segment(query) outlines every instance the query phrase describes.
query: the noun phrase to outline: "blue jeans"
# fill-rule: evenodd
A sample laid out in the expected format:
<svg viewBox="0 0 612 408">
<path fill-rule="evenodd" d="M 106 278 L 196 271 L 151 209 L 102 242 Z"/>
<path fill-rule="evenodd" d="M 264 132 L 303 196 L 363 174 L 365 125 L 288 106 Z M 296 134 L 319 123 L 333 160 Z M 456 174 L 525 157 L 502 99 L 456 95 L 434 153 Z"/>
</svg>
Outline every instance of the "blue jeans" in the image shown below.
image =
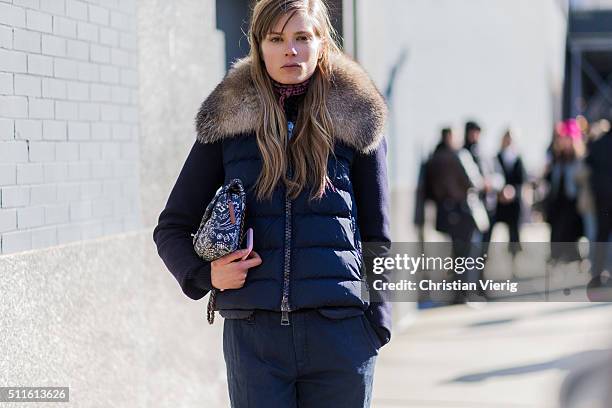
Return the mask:
<svg viewBox="0 0 612 408">
<path fill-rule="evenodd" d="M 380 344 L 372 326 L 363 314 L 344 318 L 326 317 L 316 310 L 290 312 L 290 325 L 282 327 L 280 313 L 257 310 L 247 318 L 224 319 L 223 348 L 226 363 L 229 394 L 232 408 L 355 408 L 370 407 L 374 370 Z"/>
</svg>

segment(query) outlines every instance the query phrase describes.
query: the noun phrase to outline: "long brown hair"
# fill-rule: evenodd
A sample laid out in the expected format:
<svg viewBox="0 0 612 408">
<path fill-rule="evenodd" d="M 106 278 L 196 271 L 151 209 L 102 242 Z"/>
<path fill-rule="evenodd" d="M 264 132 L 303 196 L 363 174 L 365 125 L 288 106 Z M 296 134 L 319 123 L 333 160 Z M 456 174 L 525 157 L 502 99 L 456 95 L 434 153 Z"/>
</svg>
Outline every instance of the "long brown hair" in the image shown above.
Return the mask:
<svg viewBox="0 0 612 408">
<path fill-rule="evenodd" d="M 258 199 L 270 199 L 278 182 L 282 180 L 287 187 L 289 196 L 294 200 L 308 184 L 311 188 L 310 199 L 323 197 L 328 180 L 327 165 L 328 156 L 333 153 L 333 141 L 331 116 L 326 104 L 332 78 L 331 59 L 335 53 L 341 53 L 335 41 L 337 36 L 331 24 L 327 7 L 323 0 L 260 0 L 255 4 L 249 30 L 249 37 L 251 65 L 251 76 L 260 99 L 261 108 L 256 129 L 257 142 L 262 158 L 262 169 L 257 181 L 256 192 Z M 285 113 L 275 97 L 271 79 L 267 73 L 261 52 L 261 43 L 282 15 L 301 11 L 311 19 L 316 34 L 322 42 L 322 53 L 314 73 L 310 79 L 309 86 L 297 119 L 294 135 L 289 146 L 289 154 L 284 153 L 288 139 Z M 286 172 L 289 162 L 293 167 L 293 175 L 291 179 L 287 179 Z"/>
</svg>

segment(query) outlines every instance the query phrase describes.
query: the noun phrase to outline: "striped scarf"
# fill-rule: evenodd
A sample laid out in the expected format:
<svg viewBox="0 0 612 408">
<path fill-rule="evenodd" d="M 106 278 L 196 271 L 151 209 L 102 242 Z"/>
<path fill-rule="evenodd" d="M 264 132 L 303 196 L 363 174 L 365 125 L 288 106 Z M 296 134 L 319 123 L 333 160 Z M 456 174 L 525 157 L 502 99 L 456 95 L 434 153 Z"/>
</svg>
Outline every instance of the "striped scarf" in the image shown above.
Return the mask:
<svg viewBox="0 0 612 408">
<path fill-rule="evenodd" d="M 280 106 L 284 108 L 284 103 L 287 98 L 293 96 L 305 94 L 307 90 L 310 79 L 308 79 L 302 83 L 294 84 L 282 84 L 272 80 L 273 85 L 275 93 L 279 98 L 279 102 Z"/>
</svg>

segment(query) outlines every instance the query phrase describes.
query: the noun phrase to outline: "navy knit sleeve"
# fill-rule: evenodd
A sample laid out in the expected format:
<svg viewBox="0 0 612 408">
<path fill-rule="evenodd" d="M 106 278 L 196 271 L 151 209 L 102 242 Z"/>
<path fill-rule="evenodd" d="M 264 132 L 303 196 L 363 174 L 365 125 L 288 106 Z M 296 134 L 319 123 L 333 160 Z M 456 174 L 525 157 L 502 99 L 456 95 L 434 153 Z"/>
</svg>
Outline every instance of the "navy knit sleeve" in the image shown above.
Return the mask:
<svg viewBox="0 0 612 408">
<path fill-rule="evenodd" d="M 154 229 L 153 236 L 159 255 L 168 269 L 177 280 L 183 292 L 191 299 L 198 300 L 207 294 L 212 288 L 210 262 L 205 261 L 198 257 L 193 248 L 191 234 L 196 232 L 206 207 L 222 184 L 224 176 L 221 142 L 206 144 L 196 141 L 193 146 L 172 189 L 166 205 L 159 217 L 158 224 Z"/>
<path fill-rule="evenodd" d="M 391 243 L 389 208 L 390 203 L 386 161 L 387 149 L 386 139 L 383 139 L 377 148 L 369 154 L 357 154 L 352 166 L 351 177 L 357 210 L 357 221 L 362 242 L 382 243 L 387 245 Z M 376 331 L 383 345 L 390 341 L 392 324 L 392 305 L 389 300 L 372 302 L 366 312 L 366 316 Z M 388 279 L 383 275 L 379 275 L 378 279 Z M 373 277 L 368 276 L 368 282 Z M 367 254 L 363 254 L 366 259 Z"/>
</svg>

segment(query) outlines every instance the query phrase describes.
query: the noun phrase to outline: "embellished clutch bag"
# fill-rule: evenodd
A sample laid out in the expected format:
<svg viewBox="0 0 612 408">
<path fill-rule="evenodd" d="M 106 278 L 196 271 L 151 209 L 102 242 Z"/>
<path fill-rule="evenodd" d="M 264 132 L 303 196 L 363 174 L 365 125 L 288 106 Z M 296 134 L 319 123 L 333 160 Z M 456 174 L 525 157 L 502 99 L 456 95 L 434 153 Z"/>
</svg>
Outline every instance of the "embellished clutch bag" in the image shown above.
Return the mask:
<svg viewBox="0 0 612 408">
<path fill-rule="evenodd" d="M 197 232 L 193 236 L 193 244 L 195 252 L 206 261 L 213 261 L 239 249 L 244 233 L 244 223 L 246 212 L 246 196 L 243 185 L 240 179 L 234 179 L 220 187 L 206 209 Z M 217 289 L 213 289 L 210 294 L 207 310 L 207 320 L 211 325 L 214 320 L 214 312 Z"/>
</svg>

